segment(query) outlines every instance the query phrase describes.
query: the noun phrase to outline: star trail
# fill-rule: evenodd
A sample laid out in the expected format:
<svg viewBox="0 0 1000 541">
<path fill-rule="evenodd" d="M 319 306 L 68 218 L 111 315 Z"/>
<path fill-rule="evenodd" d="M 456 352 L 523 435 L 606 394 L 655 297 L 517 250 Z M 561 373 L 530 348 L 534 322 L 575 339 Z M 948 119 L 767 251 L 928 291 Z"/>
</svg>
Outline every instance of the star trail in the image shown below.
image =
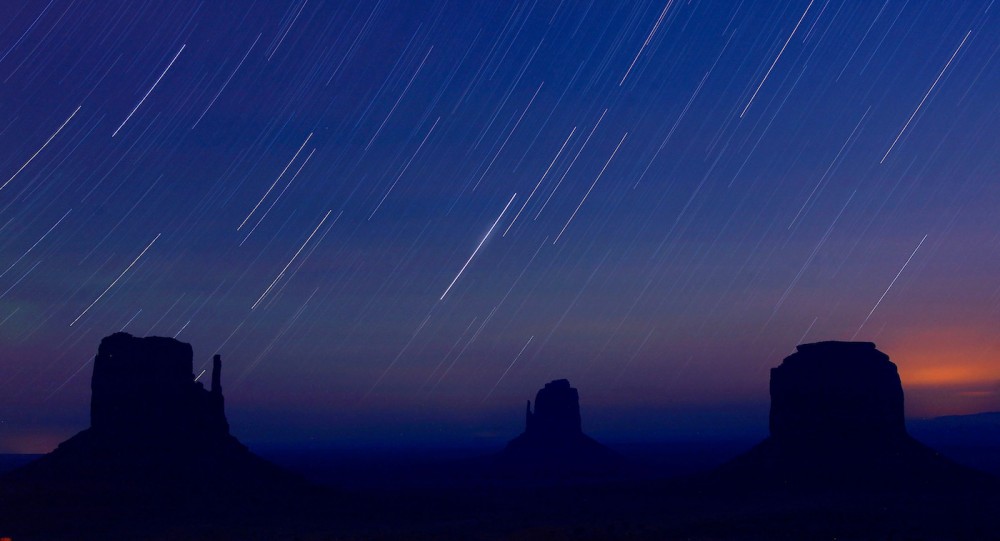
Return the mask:
<svg viewBox="0 0 1000 541">
<path fill-rule="evenodd" d="M 508 430 L 519 423 L 523 397 L 546 381 L 567 377 L 586 394 L 592 432 L 628 434 L 630 418 L 652 427 L 661 411 L 766 412 L 768 371 L 802 339 L 873 340 L 899 364 L 911 416 L 1000 409 L 1000 60 L 1000 8 L 992 2 L 688 1 L 594 1 L 136 2 L 6 2 L 0 8 L 0 398 L 0 450 L 42 450 L 85 425 L 89 363 L 101 338 L 115 331 L 175 337 L 194 345 L 196 373 L 220 352 L 234 377 L 226 392 L 231 416 L 249 441 L 391 439 L 406 426 L 457 434 Z M 936 369 L 968 375 L 957 379 L 924 377 Z"/>
</svg>

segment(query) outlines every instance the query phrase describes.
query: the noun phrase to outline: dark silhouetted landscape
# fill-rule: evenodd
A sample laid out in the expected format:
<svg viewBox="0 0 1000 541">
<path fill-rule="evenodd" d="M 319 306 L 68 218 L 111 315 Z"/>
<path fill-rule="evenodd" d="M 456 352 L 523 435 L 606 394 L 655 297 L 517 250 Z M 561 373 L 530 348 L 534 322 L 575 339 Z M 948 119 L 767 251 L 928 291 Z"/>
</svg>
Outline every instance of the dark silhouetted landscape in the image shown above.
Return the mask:
<svg viewBox="0 0 1000 541">
<path fill-rule="evenodd" d="M 53 452 L 29 461 L 8 456 L 0 483 L 0 524 L 16 539 L 613 539 L 993 539 L 1000 535 L 1000 483 L 994 475 L 955 462 L 909 436 L 903 417 L 903 392 L 895 365 L 870 342 L 824 342 L 802 345 L 771 372 L 770 437 L 721 465 L 695 459 L 708 448 L 650 443 L 621 454 L 584 435 L 579 393 L 566 379 L 548 382 L 527 405 L 524 431 L 501 450 L 275 453 L 272 463 L 252 453 L 231 435 L 224 411 L 221 356 L 215 355 L 209 390 L 193 376 L 191 346 L 170 338 L 140 338 L 119 332 L 102 340 L 93 364 L 91 426 L 58 446 Z M 715 444 L 716 462 L 740 447 Z M 963 427 L 960 419 L 942 419 L 929 426 Z M 997 466 L 991 449 L 983 446 L 980 459 Z M 656 453 L 674 458 L 671 466 L 649 459 Z"/>
<path fill-rule="evenodd" d="M 498 458 L 498 467 L 501 472 L 517 477 L 538 478 L 555 477 L 584 478 L 592 476 L 612 475 L 624 466 L 623 457 L 583 433 L 578 394 L 577 389 L 571 387 L 568 381 L 563 379 L 547 383 L 536 395 L 534 412 L 531 408 L 531 401 L 527 402 L 524 433 L 509 442 Z"/>
<path fill-rule="evenodd" d="M 433 541 L 624 540 L 689 541 L 1000 541 L 1000 1 L 974 0 L 0 0 L 0 541 L 153 540 Z"/>
</svg>

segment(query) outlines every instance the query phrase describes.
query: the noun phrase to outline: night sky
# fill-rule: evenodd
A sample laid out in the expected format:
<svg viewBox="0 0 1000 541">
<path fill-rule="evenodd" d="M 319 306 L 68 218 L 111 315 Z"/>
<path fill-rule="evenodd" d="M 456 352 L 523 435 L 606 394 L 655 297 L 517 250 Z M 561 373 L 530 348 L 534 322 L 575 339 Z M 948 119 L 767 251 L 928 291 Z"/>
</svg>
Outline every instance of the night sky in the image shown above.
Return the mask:
<svg viewBox="0 0 1000 541">
<path fill-rule="evenodd" d="M 87 425 L 91 362 L 101 338 L 116 331 L 176 337 L 194 346 L 196 375 L 222 353 L 227 408 L 234 433 L 251 444 L 332 445 L 503 441 L 520 431 L 525 400 L 550 379 L 568 378 L 581 393 L 585 430 L 599 437 L 633 440 L 766 432 L 768 370 L 804 341 L 873 340 L 899 366 L 911 417 L 1000 410 L 1000 5 L 984 2 L 853 1 L 366 1 L 162 2 L 43 0 L 0 4 L 0 452 L 45 451 Z"/>
</svg>

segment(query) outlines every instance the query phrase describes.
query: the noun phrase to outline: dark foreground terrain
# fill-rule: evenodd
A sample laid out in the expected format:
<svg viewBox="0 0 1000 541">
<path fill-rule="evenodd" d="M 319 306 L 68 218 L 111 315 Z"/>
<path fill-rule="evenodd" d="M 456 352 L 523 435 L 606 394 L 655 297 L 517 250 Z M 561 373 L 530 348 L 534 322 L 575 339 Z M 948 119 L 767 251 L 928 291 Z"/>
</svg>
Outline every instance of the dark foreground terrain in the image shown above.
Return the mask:
<svg viewBox="0 0 1000 541">
<path fill-rule="evenodd" d="M 722 463 L 750 447 L 753 442 L 675 443 L 652 445 L 616 445 L 631 466 L 616 476 L 589 479 L 529 481 L 492 472 L 490 449 L 407 450 L 271 451 L 261 455 L 316 484 L 316 488 L 295 495 L 245 494 L 225 502 L 209 495 L 187 494 L 168 500 L 143 498 L 141 494 L 115 496 L 81 491 L 58 494 L 0 488 L 0 534 L 16 540 L 47 539 L 519 539 L 592 539 L 779 540 L 783 539 L 894 540 L 1000 540 L 1000 493 L 991 485 L 956 492 L 840 493 L 818 489 L 808 494 L 729 489 L 708 484 L 696 472 Z M 970 443 L 960 443 L 967 464 L 994 470 L 1000 462 L 992 447 L 976 450 Z M 0 469 L 5 471 L 24 463 L 30 456 L 9 456 L 0 458 Z"/>
<path fill-rule="evenodd" d="M 39 458 L 7 457 L 0 466 L 0 535 L 14 540 L 105 539 L 323 539 L 490 540 L 499 539 L 804 540 L 1000 540 L 1000 492 L 997 413 L 938 419 L 908 428 L 904 420 L 903 391 L 895 364 L 872 343 L 828 341 L 801 345 L 771 371 L 769 433 L 762 441 L 606 445 L 583 433 L 578 391 L 565 378 L 546 383 L 525 407 L 525 431 L 502 447 L 441 450 L 400 449 L 252 451 L 231 434 L 224 410 L 221 356 L 215 355 L 208 389 L 192 375 L 192 347 L 173 339 L 116 333 L 102 340 L 94 361 L 90 426 Z"/>
</svg>

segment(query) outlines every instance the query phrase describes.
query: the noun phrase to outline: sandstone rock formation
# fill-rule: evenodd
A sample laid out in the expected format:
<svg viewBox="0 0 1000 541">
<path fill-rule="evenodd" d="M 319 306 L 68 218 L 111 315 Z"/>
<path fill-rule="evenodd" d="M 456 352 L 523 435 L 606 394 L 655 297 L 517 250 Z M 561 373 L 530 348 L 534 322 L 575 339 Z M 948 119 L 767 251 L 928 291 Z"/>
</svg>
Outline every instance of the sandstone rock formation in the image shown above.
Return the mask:
<svg viewBox="0 0 1000 541">
<path fill-rule="evenodd" d="M 774 489 L 864 489 L 887 490 L 942 486 L 976 482 L 977 473 L 947 460 L 909 436 L 904 425 L 903 392 L 896 366 L 872 342 L 827 342 L 800 345 L 780 366 L 771 370 L 770 436 L 751 450 L 715 472 L 715 479 L 747 488 Z"/>
<path fill-rule="evenodd" d="M 229 435 L 221 386 L 221 357 L 217 354 L 213 360 L 212 388 L 207 392 L 201 383 L 194 381 L 192 346 L 171 338 L 155 337 L 137 338 L 125 333 L 117 333 L 102 340 L 94 364 L 91 386 L 91 431 L 107 438 L 125 438 L 135 442 L 159 440 L 208 444 L 226 440 Z"/>
<path fill-rule="evenodd" d="M 534 412 L 531 408 L 531 401 L 527 403 L 525 432 L 509 442 L 500 457 L 500 465 L 509 471 L 530 475 L 555 476 L 611 473 L 621 467 L 622 459 L 618 454 L 583 433 L 577 389 L 571 387 L 568 380 L 562 379 L 547 383 L 536 395 Z"/>
<path fill-rule="evenodd" d="M 822 342 L 798 346 L 796 353 L 786 358 L 781 365 L 771 370 L 770 387 L 771 400 L 770 419 L 770 432 L 773 439 L 791 444 L 809 443 L 818 444 L 825 440 L 842 441 L 903 438 L 906 434 L 904 420 L 903 393 L 896 366 L 870 342 Z"/>
<path fill-rule="evenodd" d="M 212 387 L 208 391 L 193 376 L 191 346 L 171 338 L 154 337 L 138 338 L 125 333 L 117 333 L 103 339 L 94 360 L 92 381 L 91 426 L 61 444 L 51 453 L 9 474 L 3 481 L 44 490 L 137 496 L 154 499 L 181 497 L 187 495 L 251 494 L 285 489 L 299 484 L 298 479 L 253 454 L 229 433 L 221 386 L 221 358 L 217 354 L 213 361 Z"/>
</svg>

